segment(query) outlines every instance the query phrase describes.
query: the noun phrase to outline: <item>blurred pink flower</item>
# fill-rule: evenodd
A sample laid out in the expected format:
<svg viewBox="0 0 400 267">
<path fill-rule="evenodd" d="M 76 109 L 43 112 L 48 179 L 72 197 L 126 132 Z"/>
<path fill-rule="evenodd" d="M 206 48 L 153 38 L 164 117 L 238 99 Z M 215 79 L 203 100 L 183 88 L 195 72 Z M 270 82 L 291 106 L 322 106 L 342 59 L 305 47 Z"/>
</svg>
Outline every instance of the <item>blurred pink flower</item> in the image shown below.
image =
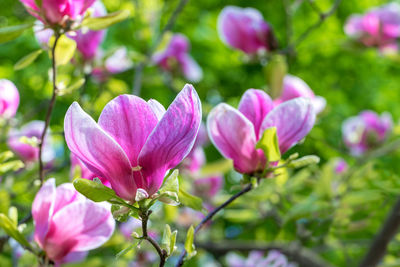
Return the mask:
<svg viewBox="0 0 400 267">
<path fill-rule="evenodd" d="M 214 176 L 210 176 L 203 178 L 197 178 L 194 182 L 194 187 L 195 195 L 200 196 L 207 200 L 209 200 L 215 196 L 221 189 L 223 185 L 223 176 L 221 175 L 216 175 Z"/>
<path fill-rule="evenodd" d="M 126 47 L 120 47 L 110 56 L 106 58 L 105 63 L 105 67 L 108 72 L 114 74 L 123 72 L 129 69 L 133 66 L 133 63 L 129 57 L 128 54 Z"/>
<path fill-rule="evenodd" d="M 277 105 L 281 104 L 283 102 L 299 97 L 305 97 L 311 99 L 314 109 L 317 114 L 323 111 L 326 105 L 326 99 L 320 96 L 316 96 L 312 90 L 303 80 L 298 77 L 291 75 L 285 75 L 283 82 L 283 87 L 282 92 L 280 97 L 274 100 L 274 104 Z"/>
<path fill-rule="evenodd" d="M 149 197 L 158 191 L 168 170 L 174 168 L 190 151 L 197 135 L 201 120 L 201 103 L 196 91 L 192 85 L 186 85 L 167 110 L 158 102 L 152 99 L 147 102 L 135 95 L 122 95 L 109 102 L 103 110 L 97 123 L 87 114 L 82 110 L 78 103 L 74 102 L 70 107 L 65 117 L 64 125 L 66 142 L 71 151 L 95 174 L 108 180 L 113 188 L 120 197 L 130 201 L 134 200 L 138 189 L 145 190 Z"/>
<path fill-rule="evenodd" d="M 107 241 L 113 233 L 115 226 L 115 222 L 107 205 L 103 204 L 95 203 L 85 198 L 76 191 L 71 183 L 67 183 L 56 187 L 54 178 L 46 181 L 37 194 L 32 205 L 32 214 L 35 226 L 34 239 L 40 247 L 46 252 L 46 256 L 57 264 L 80 260 L 84 258 L 89 250 L 99 247 Z"/>
<path fill-rule="evenodd" d="M 10 81 L 6 79 L 0 79 L 0 117 L 9 118 L 15 116 L 16 113 L 19 105 L 20 98 L 18 90 L 14 84 Z"/>
<path fill-rule="evenodd" d="M 233 160 L 234 168 L 241 173 L 252 174 L 256 172 L 262 172 L 267 166 L 268 159 L 266 159 L 262 150 L 254 148 L 266 129 L 272 127 L 276 127 L 280 151 L 282 154 L 306 136 L 313 126 L 315 122 L 316 114 L 310 99 L 302 97 L 296 98 L 285 102 L 275 107 L 273 102 L 269 96 L 262 90 L 250 89 L 244 93 L 239 104 L 239 108 L 236 109 L 227 104 L 222 103 L 217 106 L 210 112 L 207 122 L 207 127 L 210 139 L 223 156 Z"/>
<path fill-rule="evenodd" d="M 20 141 L 20 138 L 25 136 L 29 138 L 36 137 L 39 142 L 44 126 L 44 121 L 32 121 L 25 125 L 19 130 L 14 129 L 10 131 L 7 143 L 11 150 L 26 163 L 30 163 L 34 162 L 38 160 L 39 150 L 37 146 L 33 146 L 29 144 Z M 44 142 L 43 148 L 43 152 L 42 156 L 45 163 L 49 163 L 54 160 L 55 156 L 55 152 L 52 146 L 52 142 L 51 138 L 48 133 Z"/>
<path fill-rule="evenodd" d="M 348 163 L 344 160 L 345 159 L 339 158 L 335 161 L 334 166 L 334 170 L 335 174 L 341 174 L 347 171 L 349 166 L 348 167 Z"/>
<path fill-rule="evenodd" d="M 265 258 L 264 252 L 260 251 L 251 251 L 246 259 L 234 252 L 227 253 L 226 260 L 228 267 L 256 267 L 254 266 L 261 267 L 294 267 L 299 266 L 295 263 L 289 262 L 286 256 L 280 252 L 276 250 L 271 250 Z"/>
<path fill-rule="evenodd" d="M 400 5 L 396 3 L 391 3 L 369 10 L 365 15 L 352 15 L 347 22 L 344 29 L 347 35 L 358 40 L 367 46 L 374 46 L 378 47 L 382 50 L 389 48 L 393 49 L 395 46 L 397 48 L 397 40 L 400 36 Z"/>
<path fill-rule="evenodd" d="M 375 148 L 383 143 L 391 133 L 393 125 L 392 118 L 390 114 L 385 112 L 380 116 L 372 110 L 366 110 L 361 112 L 358 116 L 351 117 L 345 120 L 342 125 L 342 131 L 343 139 L 345 144 L 349 149 L 352 155 L 356 156 L 360 156 L 371 149 Z"/>
<path fill-rule="evenodd" d="M 81 19 L 87 9 L 93 4 L 95 0 L 44 0 L 40 1 L 30 0 L 19 0 L 23 4 L 29 13 L 47 25 L 55 25 L 57 24 L 63 26 L 65 25 L 66 21 L 70 20 L 73 21 Z"/>
<path fill-rule="evenodd" d="M 172 37 L 166 49 L 162 51 L 155 53 L 152 60 L 156 64 L 161 68 L 166 71 L 172 72 L 176 67 L 181 71 L 186 79 L 192 82 L 197 82 L 201 80 L 203 75 L 202 70 L 195 60 L 189 55 L 190 45 L 189 40 L 182 34 L 176 34 L 172 36 Z"/>
<path fill-rule="evenodd" d="M 272 29 L 268 23 L 264 21 L 262 14 L 257 10 L 253 8 L 242 8 L 234 6 L 226 6 L 221 12 L 218 18 L 218 30 L 220 38 L 228 45 L 232 47 L 243 51 L 248 54 L 253 54 L 259 52 L 260 50 L 269 51 L 275 49 L 276 44 L 276 40 L 273 34 Z"/>
</svg>

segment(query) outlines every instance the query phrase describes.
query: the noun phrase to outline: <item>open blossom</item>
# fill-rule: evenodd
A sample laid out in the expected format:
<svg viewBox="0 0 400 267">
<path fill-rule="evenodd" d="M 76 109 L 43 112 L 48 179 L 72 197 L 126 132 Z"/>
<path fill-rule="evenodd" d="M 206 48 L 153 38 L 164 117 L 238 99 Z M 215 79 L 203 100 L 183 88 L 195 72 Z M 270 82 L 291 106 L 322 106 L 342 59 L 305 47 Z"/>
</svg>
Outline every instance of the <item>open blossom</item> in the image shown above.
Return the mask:
<svg viewBox="0 0 400 267">
<path fill-rule="evenodd" d="M 45 125 L 44 121 L 31 121 L 31 122 L 23 126 L 20 130 L 14 129 L 10 131 L 7 143 L 13 152 L 18 156 L 26 163 L 30 163 L 34 162 L 38 160 L 39 152 L 39 148 L 30 144 L 20 141 L 21 137 L 36 138 L 40 140 Z M 55 151 L 52 146 L 52 142 L 51 138 L 49 134 L 47 134 L 44 143 L 43 148 L 43 152 L 42 156 L 43 162 L 50 163 L 55 157 Z"/>
<path fill-rule="evenodd" d="M 176 34 L 172 36 L 172 37 L 168 45 L 165 50 L 155 53 L 152 60 L 156 64 L 166 71 L 173 71 L 176 67 L 182 73 L 186 79 L 192 82 L 197 82 L 201 80 L 203 75 L 202 70 L 195 60 L 189 55 L 190 45 L 189 41 L 185 35 L 181 34 Z"/>
<path fill-rule="evenodd" d="M 303 97 L 310 98 L 314 107 L 314 110 L 318 113 L 322 112 L 326 105 L 326 99 L 320 96 L 316 96 L 312 90 L 303 80 L 298 77 L 291 75 L 286 75 L 283 80 L 283 85 L 282 92 L 280 97 L 274 100 L 274 104 L 278 105 L 283 102 L 299 97 Z"/>
<path fill-rule="evenodd" d="M 223 156 L 233 160 L 234 168 L 241 173 L 252 174 L 256 172 L 262 172 L 267 166 L 268 160 L 261 149 L 255 148 L 258 141 L 262 136 L 265 130 L 271 127 L 276 127 L 280 152 L 282 154 L 306 136 L 313 126 L 315 122 L 316 113 L 310 100 L 302 97 L 293 99 L 276 106 L 268 95 L 263 90 L 249 89 L 244 93 L 239 104 L 239 108 L 236 109 L 227 104 L 222 103 L 217 106 L 210 112 L 207 122 L 207 126 L 210 139 Z"/>
<path fill-rule="evenodd" d="M 297 267 L 298 265 L 294 263 L 289 262 L 286 256 L 280 252 L 276 250 L 271 250 L 266 257 L 264 256 L 264 252 L 260 251 L 251 251 L 246 259 L 245 258 L 233 252 L 228 253 L 226 257 L 226 262 L 229 267 L 253 267 L 257 266 L 264 267 Z"/>
<path fill-rule="evenodd" d="M 20 99 L 18 90 L 14 84 L 10 81 L 6 79 L 0 79 L 0 117 L 9 118 L 14 116 L 15 115 L 18 108 Z"/>
<path fill-rule="evenodd" d="M 166 172 L 179 164 L 192 148 L 201 122 L 201 103 L 196 91 L 191 85 L 186 85 L 178 95 L 167 110 L 158 102 L 152 99 L 147 102 L 135 95 L 121 95 L 109 102 L 104 108 L 97 123 L 75 102 L 71 105 L 66 114 L 64 124 L 66 142 L 69 148 L 93 173 L 108 180 L 112 188 L 120 197 L 131 201 L 135 200 L 137 189 L 143 190 L 150 196 L 157 192 L 163 181 Z"/>
<path fill-rule="evenodd" d="M 383 143 L 391 133 L 393 125 L 392 118 L 390 114 L 385 112 L 380 116 L 372 110 L 366 110 L 361 112 L 358 116 L 351 117 L 344 121 L 342 125 L 342 131 L 343 139 L 345 144 L 349 149 L 352 155 L 359 156 L 363 154 L 371 149 L 375 148 Z"/>
<path fill-rule="evenodd" d="M 65 22 L 69 20 L 74 21 L 80 19 L 84 14 L 87 9 L 93 4 L 95 0 L 45 0 L 41 1 L 29 0 L 20 0 L 24 5 L 29 13 L 47 25 L 59 25 L 64 26 Z"/>
<path fill-rule="evenodd" d="M 248 54 L 253 54 L 263 50 L 269 51 L 276 48 L 276 41 L 271 27 L 264 19 L 261 13 L 257 10 L 253 8 L 242 8 L 234 6 L 226 6 L 221 12 L 218 18 L 218 31 L 221 39 L 227 44 L 232 47 L 243 51 Z"/>
<path fill-rule="evenodd" d="M 365 15 L 352 15 L 348 20 L 345 26 L 345 31 L 347 35 L 358 40 L 367 46 L 375 46 L 384 50 L 387 48 L 398 50 L 397 40 L 400 36 L 400 5 L 396 3 L 391 3 L 369 10 Z"/>
<path fill-rule="evenodd" d="M 71 152 L 70 157 L 71 164 L 70 175 L 71 179 L 76 178 L 75 175 L 80 174 L 78 178 L 82 178 L 90 180 L 92 180 L 95 178 L 99 178 L 103 184 L 109 187 L 110 187 L 110 183 L 104 178 L 98 176 L 88 169 L 84 163 L 76 156 L 72 153 Z"/>
<path fill-rule="evenodd" d="M 55 179 L 48 179 L 44 184 L 37 194 L 32 205 L 32 214 L 35 226 L 34 239 L 40 248 L 44 250 L 48 258 L 58 264 L 84 259 L 88 251 L 96 248 L 102 245 L 109 239 L 113 232 L 115 227 L 115 222 L 109 209 L 108 205 L 93 202 L 87 199 L 77 192 L 71 183 L 63 184 L 57 187 L 55 185 Z"/>
</svg>

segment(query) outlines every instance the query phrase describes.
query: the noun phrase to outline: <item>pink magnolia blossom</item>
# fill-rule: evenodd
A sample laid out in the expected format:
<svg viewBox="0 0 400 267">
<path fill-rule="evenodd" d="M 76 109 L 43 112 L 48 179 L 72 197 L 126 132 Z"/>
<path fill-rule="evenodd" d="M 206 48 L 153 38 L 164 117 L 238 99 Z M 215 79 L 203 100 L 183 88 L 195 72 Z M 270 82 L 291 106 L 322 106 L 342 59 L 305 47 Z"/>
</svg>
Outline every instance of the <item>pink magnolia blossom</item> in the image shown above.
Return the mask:
<svg viewBox="0 0 400 267">
<path fill-rule="evenodd" d="M 37 194 L 32 205 L 32 214 L 35 226 L 34 239 L 40 248 L 44 250 L 48 258 L 58 264 L 74 261 L 81 260 L 85 257 L 88 251 L 96 248 L 102 245 L 109 239 L 113 232 L 115 227 L 115 222 L 109 209 L 108 205 L 91 202 L 76 191 L 71 183 L 63 184 L 57 187 L 55 185 L 55 179 L 48 179 L 44 184 Z"/>
<path fill-rule="evenodd" d="M 387 138 L 390 134 L 392 130 L 393 124 L 391 115 L 388 113 L 384 113 L 380 116 L 373 111 L 367 110 L 362 112 L 357 116 L 351 117 L 344 121 L 342 125 L 342 131 L 343 139 L 345 144 L 349 149 L 352 155 L 356 156 L 360 156 L 366 152 L 382 144 Z"/>
<path fill-rule="evenodd" d="M 129 58 L 128 54 L 128 50 L 124 47 L 120 47 L 110 56 L 105 60 L 105 67 L 108 72 L 114 74 L 123 72 L 129 69 L 133 66 L 133 61 Z"/>
<path fill-rule="evenodd" d="M 84 14 L 87 9 L 93 4 L 95 0 L 42 0 L 39 6 L 39 1 L 31 0 L 20 0 L 23 4 L 29 13 L 47 25 L 57 25 L 65 26 L 65 22 L 69 20 L 74 21 L 80 19 Z"/>
<path fill-rule="evenodd" d="M 348 169 L 349 168 L 348 164 L 344 159 L 340 158 L 339 158 L 335 161 L 334 166 L 334 172 L 339 175 L 345 173 Z"/>
<path fill-rule="evenodd" d="M 228 253 L 226 257 L 227 266 L 232 267 L 253 267 L 257 266 L 264 267 L 295 267 L 299 265 L 289 262 L 286 256 L 280 252 L 276 250 L 270 250 L 267 256 L 264 256 L 264 252 L 260 251 L 251 251 L 246 259 L 234 252 Z"/>
<path fill-rule="evenodd" d="M 316 96 L 312 90 L 303 80 L 298 77 L 291 75 L 286 75 L 283 80 L 283 87 L 281 95 L 279 98 L 274 100 L 274 104 L 278 105 L 283 102 L 299 97 L 303 97 L 310 98 L 314 107 L 314 110 L 318 113 L 322 112 L 326 105 L 326 99 L 320 96 Z"/>
<path fill-rule="evenodd" d="M 171 72 L 177 67 L 187 80 L 193 82 L 197 82 L 201 80 L 203 75 L 202 70 L 195 60 L 189 55 L 190 45 L 189 40 L 182 34 L 175 34 L 171 39 L 166 49 L 157 53 L 153 57 L 152 61 L 163 69 L 163 70 Z"/>
<path fill-rule="evenodd" d="M 15 129 L 11 130 L 7 141 L 8 145 L 14 153 L 18 156 L 26 163 L 31 163 L 37 161 L 39 153 L 39 148 L 30 144 L 25 143 L 20 140 L 23 136 L 30 138 L 35 137 L 40 140 L 43 131 L 44 125 L 44 121 L 32 121 L 25 125 L 19 130 Z M 55 156 L 55 152 L 52 146 L 52 142 L 51 138 L 48 133 L 44 142 L 42 158 L 44 163 L 49 163 L 54 160 Z"/>
<path fill-rule="evenodd" d="M 221 189 L 223 185 L 223 176 L 221 175 L 213 175 L 215 176 L 211 176 L 203 178 L 199 178 L 194 181 L 194 187 L 195 195 L 200 196 L 201 196 L 206 199 L 209 200 L 215 196 Z"/>
<path fill-rule="evenodd" d="M 400 36 L 400 5 L 396 3 L 391 3 L 369 10 L 365 15 L 352 15 L 348 20 L 345 26 L 345 31 L 347 35 L 358 40 L 367 46 L 375 46 L 384 50 L 387 48 L 397 48 L 397 40 Z"/>
<path fill-rule="evenodd" d="M 103 184 L 111 188 L 110 184 L 105 178 L 99 177 L 87 168 L 85 164 L 76 156 L 72 153 L 71 152 L 70 157 L 71 164 L 70 175 L 71 179 L 73 179 L 77 172 L 80 174 L 80 178 L 89 179 L 87 180 L 92 180 L 95 178 L 99 178 Z"/>
<path fill-rule="evenodd" d="M 196 92 L 192 85 L 186 85 L 167 110 L 158 102 L 152 99 L 147 102 L 135 95 L 122 95 L 109 102 L 103 110 L 97 123 L 87 114 L 82 110 L 78 103 L 74 102 L 70 107 L 65 117 L 64 125 L 66 142 L 71 151 L 95 174 L 108 180 L 113 188 L 120 197 L 131 201 L 135 200 L 137 190 L 142 189 L 150 196 L 158 191 L 168 170 L 174 168 L 190 151 L 194 143 L 201 122 L 201 102 Z"/>
<path fill-rule="evenodd" d="M 0 79 L 0 117 L 9 118 L 15 116 L 17 110 L 19 105 L 20 98 L 18 90 L 14 84 L 10 81 L 6 79 Z"/>
<path fill-rule="evenodd" d="M 257 10 L 253 8 L 242 8 L 234 6 L 226 6 L 221 12 L 218 18 L 218 30 L 220 37 L 227 45 L 240 50 L 248 54 L 253 54 L 262 51 L 269 51 L 275 49 L 276 41 L 273 34 L 272 29 L 268 23 L 264 21 L 262 14 Z"/>
<path fill-rule="evenodd" d="M 239 108 L 236 109 L 227 104 L 222 103 L 217 106 L 210 112 L 207 122 L 207 127 L 210 139 L 223 156 L 233 160 L 234 168 L 241 173 L 252 174 L 256 172 L 262 172 L 267 166 L 268 160 L 261 149 L 255 149 L 256 144 L 267 128 L 276 127 L 280 151 L 282 154 L 306 136 L 313 126 L 315 122 L 316 115 L 311 101 L 307 98 L 300 97 L 285 102 L 275 107 L 273 102 L 269 96 L 263 91 L 254 89 L 249 89 L 244 93 L 239 104 Z"/>
</svg>

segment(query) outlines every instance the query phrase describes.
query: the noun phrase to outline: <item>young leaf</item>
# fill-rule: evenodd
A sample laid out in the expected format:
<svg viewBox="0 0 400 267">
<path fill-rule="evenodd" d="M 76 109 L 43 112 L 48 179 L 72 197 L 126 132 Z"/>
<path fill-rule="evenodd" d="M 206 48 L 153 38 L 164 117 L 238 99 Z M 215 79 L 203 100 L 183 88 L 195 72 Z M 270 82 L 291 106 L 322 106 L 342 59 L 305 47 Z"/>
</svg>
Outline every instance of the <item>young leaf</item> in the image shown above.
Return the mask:
<svg viewBox="0 0 400 267">
<path fill-rule="evenodd" d="M 56 45 L 55 53 L 56 63 L 57 66 L 68 64 L 74 55 L 77 45 L 75 41 L 71 39 L 64 35 L 61 35 Z M 55 38 L 56 37 L 52 36 L 49 41 L 49 47 L 53 47 L 55 40 Z M 51 51 L 49 51 L 49 54 L 51 58 Z"/>
<path fill-rule="evenodd" d="M 30 244 L 29 243 L 25 238 L 17 229 L 17 227 L 12 220 L 11 220 L 4 214 L 0 213 L 0 226 L 8 235 L 14 239 L 23 246 L 27 248 L 31 248 Z"/>
<path fill-rule="evenodd" d="M 174 206 L 179 205 L 179 199 L 178 195 L 179 191 L 179 182 L 178 178 L 179 172 L 178 170 L 174 170 L 172 174 L 165 180 L 162 186 L 159 191 L 160 196 L 159 200 L 167 204 L 172 205 Z"/>
<path fill-rule="evenodd" d="M 78 178 L 73 181 L 73 184 L 76 190 L 88 198 L 95 202 L 100 202 L 109 200 L 113 198 L 118 198 L 113 190 L 107 187 L 102 184 L 86 179 Z"/>
<path fill-rule="evenodd" d="M 195 247 L 193 243 L 194 241 L 194 229 L 193 224 L 189 229 L 187 233 L 186 241 L 185 242 L 184 246 L 187 253 L 186 259 L 189 259 L 196 255 L 197 253 L 195 249 Z"/>
<path fill-rule="evenodd" d="M 32 27 L 34 25 L 32 24 L 20 24 L 22 25 L 17 25 L 5 27 L 0 28 L 0 43 L 4 43 L 15 39 L 21 35 L 25 30 Z"/>
<path fill-rule="evenodd" d="M 8 216 L 13 223 L 14 223 L 15 227 L 17 227 L 18 223 L 18 212 L 17 208 L 12 206 L 13 207 L 10 207 L 8 212 Z"/>
<path fill-rule="evenodd" d="M 14 69 L 16 70 L 20 70 L 25 68 L 34 62 L 43 51 L 42 49 L 39 49 L 35 51 L 30 53 L 22 58 L 14 65 Z"/>
<path fill-rule="evenodd" d="M 0 164 L 0 175 L 1 175 L 10 171 L 16 171 L 24 167 L 24 163 L 22 161 L 18 160 L 15 160 L 11 161 L 3 163 Z"/>
<path fill-rule="evenodd" d="M 1 152 L 0 155 L 0 163 L 3 162 L 4 162 L 12 158 L 15 155 L 10 151 L 4 151 L 6 152 Z"/>
<path fill-rule="evenodd" d="M 320 159 L 318 156 L 314 155 L 308 155 L 292 161 L 288 164 L 288 167 L 295 168 L 300 168 L 309 165 L 314 164 L 318 164 L 320 160 Z"/>
<path fill-rule="evenodd" d="M 129 246 L 121 251 L 116 255 L 116 259 L 118 259 L 122 256 L 126 254 L 137 246 L 137 243 L 136 242 L 129 245 Z"/>
<path fill-rule="evenodd" d="M 76 90 L 83 86 L 85 82 L 85 79 L 83 78 L 81 78 L 76 81 L 70 84 L 67 88 L 60 90 L 58 95 L 62 96 L 63 95 L 71 93 Z"/>
<path fill-rule="evenodd" d="M 203 207 L 202 206 L 202 200 L 198 197 L 190 194 L 181 189 L 179 189 L 179 198 L 182 204 L 191 208 L 195 210 L 201 211 Z"/>
<path fill-rule="evenodd" d="M 101 17 L 89 17 L 85 19 L 82 23 L 82 27 L 86 27 L 90 29 L 95 31 L 104 29 L 109 27 L 114 24 L 118 23 L 124 20 L 129 17 L 130 13 L 128 10 L 119 10 L 121 11 L 114 12 Z"/>
<path fill-rule="evenodd" d="M 171 229 L 169 225 L 167 224 L 166 223 L 165 228 L 163 234 L 162 240 L 161 243 L 161 247 L 167 251 L 167 255 L 170 255 L 171 251 L 170 252 L 171 235 Z"/>
<path fill-rule="evenodd" d="M 280 96 L 283 86 L 283 80 L 285 76 L 287 73 L 287 66 L 286 59 L 283 55 L 277 54 L 272 56 L 272 57 L 265 67 L 264 70 L 270 92 L 269 92 L 272 98 L 276 98 Z"/>
<path fill-rule="evenodd" d="M 256 148 L 261 149 L 262 149 L 264 153 L 266 158 L 271 162 L 278 161 L 282 158 L 281 157 L 278 140 L 276 127 L 270 127 L 265 130 L 262 136 L 256 145 Z"/>
</svg>

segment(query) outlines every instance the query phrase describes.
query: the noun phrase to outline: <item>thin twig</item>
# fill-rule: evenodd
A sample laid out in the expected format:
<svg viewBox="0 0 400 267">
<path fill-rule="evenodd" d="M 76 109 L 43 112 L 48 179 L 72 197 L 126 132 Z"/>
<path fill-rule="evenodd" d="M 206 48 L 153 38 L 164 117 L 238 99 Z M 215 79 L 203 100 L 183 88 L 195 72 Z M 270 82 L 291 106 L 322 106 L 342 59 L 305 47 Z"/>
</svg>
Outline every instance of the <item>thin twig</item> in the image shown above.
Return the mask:
<svg viewBox="0 0 400 267">
<path fill-rule="evenodd" d="M 196 227 L 194 233 L 195 234 L 209 221 L 220 211 L 230 204 L 231 203 L 236 199 L 248 192 L 252 190 L 253 187 L 252 184 L 248 184 L 247 186 L 242 189 L 242 190 L 231 197 L 221 205 L 219 206 L 207 215 Z M 177 264 L 176 263 L 176 267 L 179 267 L 183 265 L 184 261 L 184 257 L 185 257 L 187 253 L 185 249 L 184 249 L 181 254 Z"/>
<path fill-rule="evenodd" d="M 166 32 L 170 31 L 175 23 L 177 18 L 189 0 L 180 0 L 180 1 L 169 19 L 166 24 L 150 47 L 146 54 L 146 57 L 142 62 L 138 63 L 135 69 L 134 79 L 133 84 L 133 94 L 139 96 L 141 90 L 143 70 L 152 56 L 154 52 L 157 48 L 161 42 L 163 37 Z"/>
<path fill-rule="evenodd" d="M 61 35 L 56 33 L 55 36 L 55 40 L 51 51 L 52 59 L 52 67 L 53 91 L 49 106 L 46 115 L 45 121 L 45 125 L 42 133 L 41 136 L 39 144 L 39 173 L 40 185 L 42 185 L 44 181 L 44 166 L 42 157 L 44 141 L 46 136 L 47 130 L 49 126 L 53 109 L 56 101 L 57 93 L 56 76 L 57 72 L 56 70 L 57 66 L 56 65 L 55 52 L 57 43 Z"/>
</svg>

